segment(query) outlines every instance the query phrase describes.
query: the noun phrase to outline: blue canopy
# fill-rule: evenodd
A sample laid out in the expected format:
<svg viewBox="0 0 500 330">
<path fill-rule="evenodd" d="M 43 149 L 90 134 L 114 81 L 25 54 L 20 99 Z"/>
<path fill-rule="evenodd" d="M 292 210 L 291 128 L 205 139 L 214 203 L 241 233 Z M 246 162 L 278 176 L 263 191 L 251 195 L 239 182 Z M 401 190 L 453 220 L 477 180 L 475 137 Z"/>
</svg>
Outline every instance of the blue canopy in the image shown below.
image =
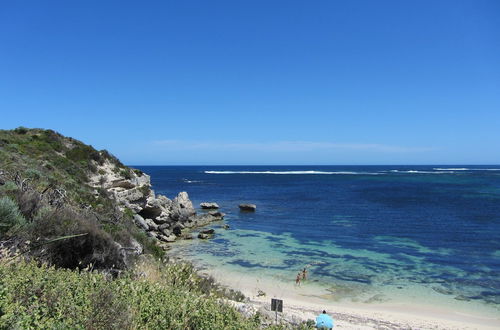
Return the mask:
<svg viewBox="0 0 500 330">
<path fill-rule="evenodd" d="M 330 329 L 333 328 L 333 319 L 327 314 L 320 314 L 316 319 L 316 327 L 319 328 L 326 328 Z"/>
</svg>

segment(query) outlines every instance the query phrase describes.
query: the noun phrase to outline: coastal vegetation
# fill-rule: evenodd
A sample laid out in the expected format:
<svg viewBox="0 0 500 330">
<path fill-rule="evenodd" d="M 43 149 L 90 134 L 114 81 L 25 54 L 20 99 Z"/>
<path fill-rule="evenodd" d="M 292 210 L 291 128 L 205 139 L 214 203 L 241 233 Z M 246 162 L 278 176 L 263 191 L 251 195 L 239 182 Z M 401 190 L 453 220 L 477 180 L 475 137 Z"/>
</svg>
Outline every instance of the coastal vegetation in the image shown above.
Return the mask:
<svg viewBox="0 0 500 330">
<path fill-rule="evenodd" d="M 127 167 L 105 150 L 99 151 L 74 139 L 65 137 L 51 130 L 19 128 L 10 131 L 0 130 L 0 328 L 42 328 L 131 329 L 144 328 L 195 329 L 252 329 L 262 327 L 259 313 L 249 317 L 242 316 L 228 300 L 241 301 L 245 298 L 240 293 L 219 287 L 212 278 L 200 277 L 190 264 L 171 262 L 156 240 L 150 237 L 133 222 L 135 214 L 131 209 L 119 207 L 107 190 L 90 185 L 91 178 L 102 174 L 99 165 L 112 163 L 113 171 L 126 180 L 144 173 Z M 150 193 L 149 186 L 141 186 L 142 194 Z"/>
</svg>

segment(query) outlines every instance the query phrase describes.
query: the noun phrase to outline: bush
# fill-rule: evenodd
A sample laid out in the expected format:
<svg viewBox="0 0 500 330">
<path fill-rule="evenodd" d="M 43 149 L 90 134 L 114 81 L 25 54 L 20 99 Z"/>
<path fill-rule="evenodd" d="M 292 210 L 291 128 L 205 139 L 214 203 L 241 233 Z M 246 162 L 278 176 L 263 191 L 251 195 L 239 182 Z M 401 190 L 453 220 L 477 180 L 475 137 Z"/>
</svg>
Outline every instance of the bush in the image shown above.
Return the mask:
<svg viewBox="0 0 500 330">
<path fill-rule="evenodd" d="M 164 265 L 145 262 L 133 272 L 128 273 L 114 280 L 107 279 L 104 275 L 84 271 L 80 272 L 55 268 L 22 261 L 10 264 L 0 260 L 0 329 L 36 328 L 65 329 L 83 328 L 92 329 L 258 329 L 257 318 L 247 320 L 231 306 L 222 302 L 214 296 L 202 294 L 196 287 L 197 278 L 191 267 L 181 264 Z"/>
<path fill-rule="evenodd" d="M 25 176 L 28 178 L 36 180 L 39 180 L 43 175 L 40 171 L 34 168 L 30 168 L 25 171 Z"/>
<path fill-rule="evenodd" d="M 15 129 L 14 130 L 15 133 L 22 135 L 26 134 L 28 131 L 29 130 L 25 127 L 21 126 Z"/>
<path fill-rule="evenodd" d="M 57 209 L 43 208 L 39 211 L 29 229 L 27 238 L 35 241 L 41 238 L 41 242 L 46 242 L 56 238 L 85 234 L 85 236 L 70 238 L 54 242 L 43 246 L 42 250 L 38 252 L 34 251 L 42 259 L 47 261 L 51 264 L 61 267 L 73 269 L 78 268 L 82 269 L 91 265 L 96 268 L 101 269 L 121 269 L 125 268 L 123 257 L 120 252 L 119 247 L 115 242 L 110 235 L 100 228 L 95 218 L 89 213 L 78 212 L 68 207 Z"/>
<path fill-rule="evenodd" d="M 2 236 L 10 231 L 10 230 L 24 226 L 26 224 L 26 220 L 24 218 L 21 214 L 18 207 L 14 201 L 8 197 L 4 196 L 5 197 L 0 198 L 0 233 Z"/>
<path fill-rule="evenodd" d="M 120 176 L 124 177 L 124 178 L 129 180 L 133 177 L 132 176 L 129 169 L 122 169 L 120 172 Z"/>
<path fill-rule="evenodd" d="M 25 191 L 17 190 L 15 195 L 15 199 L 22 215 L 28 220 L 32 219 L 42 205 L 40 203 L 40 195 L 35 191 L 31 190 Z"/>
</svg>

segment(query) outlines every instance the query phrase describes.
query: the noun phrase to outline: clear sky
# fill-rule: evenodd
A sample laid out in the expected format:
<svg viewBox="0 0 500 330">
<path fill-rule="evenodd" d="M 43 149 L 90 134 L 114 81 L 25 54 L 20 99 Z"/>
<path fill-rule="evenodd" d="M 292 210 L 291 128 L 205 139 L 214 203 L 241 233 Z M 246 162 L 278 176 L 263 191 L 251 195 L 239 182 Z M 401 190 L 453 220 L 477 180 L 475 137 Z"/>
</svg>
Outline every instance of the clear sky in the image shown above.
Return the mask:
<svg viewBox="0 0 500 330">
<path fill-rule="evenodd" d="M 184 1 L 36 1 L 0 1 L 0 128 L 8 129 L 20 126 L 50 128 L 111 152 L 129 164 L 500 164 L 500 0 L 333 1 L 276 1 L 270 0 Z"/>
</svg>

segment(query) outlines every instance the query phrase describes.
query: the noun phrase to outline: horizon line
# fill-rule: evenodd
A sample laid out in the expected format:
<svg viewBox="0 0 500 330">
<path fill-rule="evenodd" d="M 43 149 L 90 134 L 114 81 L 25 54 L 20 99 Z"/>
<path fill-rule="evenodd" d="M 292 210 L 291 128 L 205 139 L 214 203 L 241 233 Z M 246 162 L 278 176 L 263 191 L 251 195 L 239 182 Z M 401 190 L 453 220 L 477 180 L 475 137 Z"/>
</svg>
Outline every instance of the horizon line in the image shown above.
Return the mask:
<svg viewBox="0 0 500 330">
<path fill-rule="evenodd" d="M 126 166 L 175 166 L 499 166 L 500 168 L 500 164 L 463 164 L 458 163 L 454 164 L 126 164 Z"/>
</svg>

